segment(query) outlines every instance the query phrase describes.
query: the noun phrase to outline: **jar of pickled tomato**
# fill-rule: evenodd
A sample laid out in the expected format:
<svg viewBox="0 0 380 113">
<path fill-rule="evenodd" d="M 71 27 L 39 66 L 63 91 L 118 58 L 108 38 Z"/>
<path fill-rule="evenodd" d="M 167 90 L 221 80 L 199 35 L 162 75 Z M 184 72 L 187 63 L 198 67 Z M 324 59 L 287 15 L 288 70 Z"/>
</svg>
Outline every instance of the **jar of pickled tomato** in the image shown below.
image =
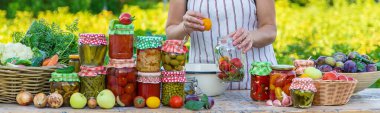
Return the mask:
<svg viewBox="0 0 380 113">
<path fill-rule="evenodd" d="M 110 24 L 109 31 L 109 57 L 112 59 L 131 59 L 133 55 L 133 51 L 134 31 L 134 26 L 133 24 L 125 25 L 120 23 L 114 22 L 110 22 L 115 24 Z M 117 20 L 111 20 L 114 21 L 119 21 Z"/>
<path fill-rule="evenodd" d="M 283 98 L 282 93 L 284 93 L 288 96 L 290 96 L 290 92 L 289 88 L 292 82 L 292 81 L 296 76 L 296 74 L 294 70 L 294 66 L 288 65 L 271 65 L 272 71 L 270 75 L 270 99 L 273 100 L 282 100 Z"/>
</svg>

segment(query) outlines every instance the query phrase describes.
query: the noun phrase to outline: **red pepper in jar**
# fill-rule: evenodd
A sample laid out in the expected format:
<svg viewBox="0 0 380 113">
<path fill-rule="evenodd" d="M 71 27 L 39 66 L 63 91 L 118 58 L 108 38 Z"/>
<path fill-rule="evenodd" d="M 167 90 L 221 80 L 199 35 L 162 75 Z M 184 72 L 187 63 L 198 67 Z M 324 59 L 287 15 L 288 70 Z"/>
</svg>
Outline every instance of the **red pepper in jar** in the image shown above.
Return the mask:
<svg viewBox="0 0 380 113">
<path fill-rule="evenodd" d="M 252 62 L 252 67 L 250 70 L 250 74 L 252 75 L 251 80 L 251 91 L 250 95 L 253 100 L 259 101 L 263 101 L 268 100 L 270 96 L 269 94 L 270 88 L 270 79 L 269 75 L 271 71 L 270 65 L 272 65 L 268 62 L 254 62 L 253 64 Z"/>
</svg>

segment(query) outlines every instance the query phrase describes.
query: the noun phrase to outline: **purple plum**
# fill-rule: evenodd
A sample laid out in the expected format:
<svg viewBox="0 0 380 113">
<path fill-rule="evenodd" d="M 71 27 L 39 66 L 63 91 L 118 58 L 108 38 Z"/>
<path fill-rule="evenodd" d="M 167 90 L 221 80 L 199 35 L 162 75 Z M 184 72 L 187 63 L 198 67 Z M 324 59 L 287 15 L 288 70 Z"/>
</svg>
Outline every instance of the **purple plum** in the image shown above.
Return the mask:
<svg viewBox="0 0 380 113">
<path fill-rule="evenodd" d="M 333 70 L 333 68 L 331 66 L 327 65 L 322 65 L 318 67 L 319 70 L 323 72 L 329 72 Z"/>
<path fill-rule="evenodd" d="M 374 64 L 368 64 L 366 67 L 367 72 L 372 72 L 377 71 L 377 66 Z"/>
<path fill-rule="evenodd" d="M 352 73 L 356 73 L 357 71 L 357 67 L 355 62 L 351 60 L 349 60 L 345 62 L 344 65 L 344 72 Z"/>
<path fill-rule="evenodd" d="M 338 52 L 333 55 L 334 59 L 338 62 L 344 62 L 348 59 L 347 58 L 346 54 L 345 54 L 341 52 Z"/>
</svg>

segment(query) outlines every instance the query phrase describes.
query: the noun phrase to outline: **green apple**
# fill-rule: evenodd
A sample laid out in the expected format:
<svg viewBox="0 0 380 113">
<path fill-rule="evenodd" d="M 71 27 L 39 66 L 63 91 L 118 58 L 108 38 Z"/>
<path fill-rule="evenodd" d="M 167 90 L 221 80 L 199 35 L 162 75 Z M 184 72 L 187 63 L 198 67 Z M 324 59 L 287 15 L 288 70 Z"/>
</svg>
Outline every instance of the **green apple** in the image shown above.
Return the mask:
<svg viewBox="0 0 380 113">
<path fill-rule="evenodd" d="M 98 94 L 98 95 L 96 99 L 99 106 L 104 109 L 110 109 L 114 107 L 115 103 L 115 97 L 114 95 L 110 90 L 106 89 L 102 91 Z"/>
<path fill-rule="evenodd" d="M 76 109 L 80 109 L 84 108 L 87 102 L 87 101 L 86 97 L 82 94 L 77 92 L 77 93 L 72 94 L 70 98 L 70 104 L 72 108 Z"/>
<path fill-rule="evenodd" d="M 322 78 L 322 72 L 314 67 L 309 67 L 304 70 L 304 74 L 308 75 L 308 77 L 313 79 L 316 80 Z"/>
</svg>

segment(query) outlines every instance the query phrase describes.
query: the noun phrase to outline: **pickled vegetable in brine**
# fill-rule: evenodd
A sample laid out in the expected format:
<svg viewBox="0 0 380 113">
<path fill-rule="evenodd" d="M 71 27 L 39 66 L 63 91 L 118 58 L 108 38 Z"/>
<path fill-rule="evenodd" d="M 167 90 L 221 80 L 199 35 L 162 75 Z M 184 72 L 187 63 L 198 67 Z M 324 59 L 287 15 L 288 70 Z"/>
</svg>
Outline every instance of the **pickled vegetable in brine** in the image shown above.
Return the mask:
<svg viewBox="0 0 380 113">
<path fill-rule="evenodd" d="M 103 65 L 106 51 L 107 51 L 107 46 L 105 45 L 94 45 L 82 44 L 84 45 L 79 45 L 79 50 L 81 62 L 81 65 L 86 66 L 99 66 Z"/>
</svg>

